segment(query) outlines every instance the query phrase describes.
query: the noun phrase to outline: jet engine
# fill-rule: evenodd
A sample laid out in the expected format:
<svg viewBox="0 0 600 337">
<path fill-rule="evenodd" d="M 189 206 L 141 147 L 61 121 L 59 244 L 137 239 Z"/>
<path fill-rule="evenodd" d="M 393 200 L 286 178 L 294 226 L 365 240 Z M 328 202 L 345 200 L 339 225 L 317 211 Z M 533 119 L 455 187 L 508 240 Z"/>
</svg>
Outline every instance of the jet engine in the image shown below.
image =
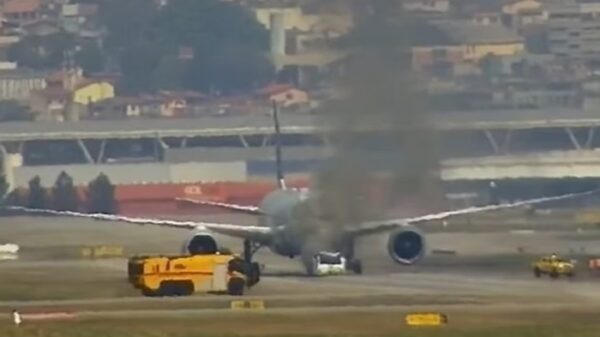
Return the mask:
<svg viewBox="0 0 600 337">
<path fill-rule="evenodd" d="M 182 248 L 182 253 L 185 254 L 196 255 L 215 254 L 218 250 L 217 242 L 213 236 L 207 233 L 195 233 L 192 237 L 185 242 Z"/>
<path fill-rule="evenodd" d="M 403 227 L 391 233 L 388 240 L 388 251 L 393 260 L 399 264 L 410 265 L 419 261 L 425 254 L 426 248 L 424 235 L 415 227 Z"/>
</svg>

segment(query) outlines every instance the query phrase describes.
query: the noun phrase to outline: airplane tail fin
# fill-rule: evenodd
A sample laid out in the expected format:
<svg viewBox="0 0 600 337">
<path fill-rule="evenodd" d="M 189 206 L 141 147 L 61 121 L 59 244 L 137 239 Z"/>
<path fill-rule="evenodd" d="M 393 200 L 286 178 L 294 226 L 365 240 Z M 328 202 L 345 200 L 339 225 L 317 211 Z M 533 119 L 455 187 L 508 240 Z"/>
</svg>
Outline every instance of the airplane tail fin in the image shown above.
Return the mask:
<svg viewBox="0 0 600 337">
<path fill-rule="evenodd" d="M 282 163 L 281 135 L 280 129 L 278 109 L 277 102 L 273 100 L 273 119 L 275 131 L 275 155 L 276 163 L 277 185 L 279 189 L 286 189 L 286 187 L 283 170 Z"/>
</svg>

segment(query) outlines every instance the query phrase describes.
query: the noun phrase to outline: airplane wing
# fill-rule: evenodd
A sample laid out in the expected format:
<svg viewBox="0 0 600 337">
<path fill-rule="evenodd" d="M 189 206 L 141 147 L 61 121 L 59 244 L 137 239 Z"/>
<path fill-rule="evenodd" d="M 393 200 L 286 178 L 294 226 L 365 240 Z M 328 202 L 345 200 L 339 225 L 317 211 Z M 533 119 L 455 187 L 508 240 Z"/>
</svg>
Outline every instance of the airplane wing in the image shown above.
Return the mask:
<svg viewBox="0 0 600 337">
<path fill-rule="evenodd" d="M 90 219 L 108 221 L 119 221 L 133 224 L 144 225 L 154 225 L 158 226 L 202 231 L 206 230 L 225 235 L 246 239 L 250 239 L 262 242 L 266 242 L 270 241 L 272 234 L 272 229 L 268 227 L 256 226 L 248 226 L 232 224 L 207 222 L 167 220 L 152 218 L 129 217 L 125 216 L 94 213 L 93 214 L 68 211 L 59 211 L 43 209 L 33 209 L 22 207 L 11 206 L 4 209 L 21 213 L 57 216 L 66 216 L 86 218 Z"/>
<path fill-rule="evenodd" d="M 219 202 L 211 201 L 207 201 L 197 200 L 185 198 L 175 198 L 176 201 L 184 202 L 197 205 L 213 206 L 221 208 L 228 210 L 255 215 L 261 215 L 263 214 L 259 207 L 255 206 L 251 206 L 235 204 Z"/>
<path fill-rule="evenodd" d="M 262 242 L 269 242 L 273 235 L 273 229 L 269 227 L 255 226 L 248 226 L 232 224 L 188 221 L 166 220 L 151 218 L 142 218 L 102 214 L 91 214 L 68 211 L 40 210 L 12 206 L 4 209 L 30 214 L 36 214 L 78 217 L 109 221 L 119 221 L 142 225 L 153 225 L 185 229 L 208 230 L 217 233 L 245 239 L 250 239 Z M 346 233 L 352 236 L 362 236 L 385 231 L 433 220 L 440 220 L 459 215 L 472 214 L 490 211 L 514 208 L 518 207 L 574 198 L 593 194 L 599 192 L 600 190 L 594 190 L 586 192 L 532 199 L 512 203 L 474 207 L 429 214 L 417 217 L 365 222 L 354 228 L 346 230 Z"/>
<path fill-rule="evenodd" d="M 489 205 L 477 207 L 470 207 L 461 209 L 428 214 L 410 218 L 401 218 L 378 221 L 371 221 L 362 223 L 355 228 L 350 229 L 345 232 L 352 236 L 362 236 L 380 232 L 388 231 L 397 228 L 434 220 L 441 220 L 455 216 L 460 215 L 480 213 L 490 211 L 507 209 L 568 199 L 589 195 L 600 192 L 600 190 L 592 190 L 586 192 L 561 195 L 557 196 L 532 199 L 510 203 L 494 205 Z"/>
</svg>

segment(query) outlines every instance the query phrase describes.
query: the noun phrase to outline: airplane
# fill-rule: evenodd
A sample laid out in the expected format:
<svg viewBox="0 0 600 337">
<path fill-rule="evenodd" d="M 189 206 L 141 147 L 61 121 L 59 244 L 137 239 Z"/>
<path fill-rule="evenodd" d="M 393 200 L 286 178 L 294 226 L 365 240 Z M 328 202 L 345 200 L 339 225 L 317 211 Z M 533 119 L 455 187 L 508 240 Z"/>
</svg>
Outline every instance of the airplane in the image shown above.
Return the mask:
<svg viewBox="0 0 600 337">
<path fill-rule="evenodd" d="M 596 190 L 527 200 L 504 204 L 496 204 L 427 214 L 422 216 L 375 221 L 367 221 L 341 230 L 323 241 L 318 233 L 306 233 L 302 227 L 302 222 L 306 222 L 306 218 L 300 219 L 299 210 L 309 202 L 314 201 L 315 193 L 305 190 L 287 188 L 282 168 L 281 137 L 277 105 L 274 103 L 272 116 L 275 130 L 275 150 L 277 189 L 265 196 L 259 206 L 249 206 L 217 202 L 179 199 L 188 202 L 213 206 L 258 216 L 258 224 L 249 226 L 234 224 L 167 220 L 104 214 L 91 214 L 67 211 L 42 210 L 19 207 L 6 207 L 9 209 L 26 212 L 91 218 L 100 220 L 119 221 L 136 224 L 164 226 L 195 230 L 183 246 L 183 253 L 199 254 L 217 250 L 213 233 L 239 238 L 243 240 L 243 259 L 250 264 L 254 255 L 260 248 L 268 248 L 275 254 L 291 258 L 300 257 L 308 275 L 314 275 L 316 269 L 314 256 L 322 251 L 341 253 L 347 263 L 347 268 L 357 274 L 362 274 L 362 264 L 360 259 L 355 256 L 354 248 L 356 240 L 364 236 L 389 231 L 387 250 L 392 260 L 401 265 L 411 265 L 417 263 L 424 257 L 426 250 L 426 242 L 424 234 L 416 225 L 433 220 L 442 220 L 454 216 L 520 207 L 582 196 L 598 192 Z M 318 223 L 319 219 L 307 219 Z"/>
</svg>

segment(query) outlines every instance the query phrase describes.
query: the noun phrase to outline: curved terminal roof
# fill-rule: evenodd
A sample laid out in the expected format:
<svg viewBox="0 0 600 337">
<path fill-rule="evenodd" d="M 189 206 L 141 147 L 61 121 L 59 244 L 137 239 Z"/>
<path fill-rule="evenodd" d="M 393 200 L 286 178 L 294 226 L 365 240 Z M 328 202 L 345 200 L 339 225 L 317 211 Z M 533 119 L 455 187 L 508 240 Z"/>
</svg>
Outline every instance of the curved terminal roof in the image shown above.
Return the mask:
<svg viewBox="0 0 600 337">
<path fill-rule="evenodd" d="M 173 137 L 203 137 L 269 134 L 274 132 L 271 117 L 267 115 L 206 117 L 192 119 L 162 119 L 94 121 L 90 120 L 75 122 L 8 122 L 0 123 L 0 141 L 44 140 L 49 139 L 97 139 L 120 138 Z M 436 114 L 433 122 L 436 127 L 443 130 L 523 129 L 575 127 L 600 127 L 600 113 L 595 114 L 578 110 L 556 109 L 558 110 L 496 110 L 461 113 Z M 282 114 L 281 118 L 282 132 L 288 134 L 305 134 L 319 132 L 321 128 L 316 117 L 304 114 L 298 115 Z"/>
</svg>

